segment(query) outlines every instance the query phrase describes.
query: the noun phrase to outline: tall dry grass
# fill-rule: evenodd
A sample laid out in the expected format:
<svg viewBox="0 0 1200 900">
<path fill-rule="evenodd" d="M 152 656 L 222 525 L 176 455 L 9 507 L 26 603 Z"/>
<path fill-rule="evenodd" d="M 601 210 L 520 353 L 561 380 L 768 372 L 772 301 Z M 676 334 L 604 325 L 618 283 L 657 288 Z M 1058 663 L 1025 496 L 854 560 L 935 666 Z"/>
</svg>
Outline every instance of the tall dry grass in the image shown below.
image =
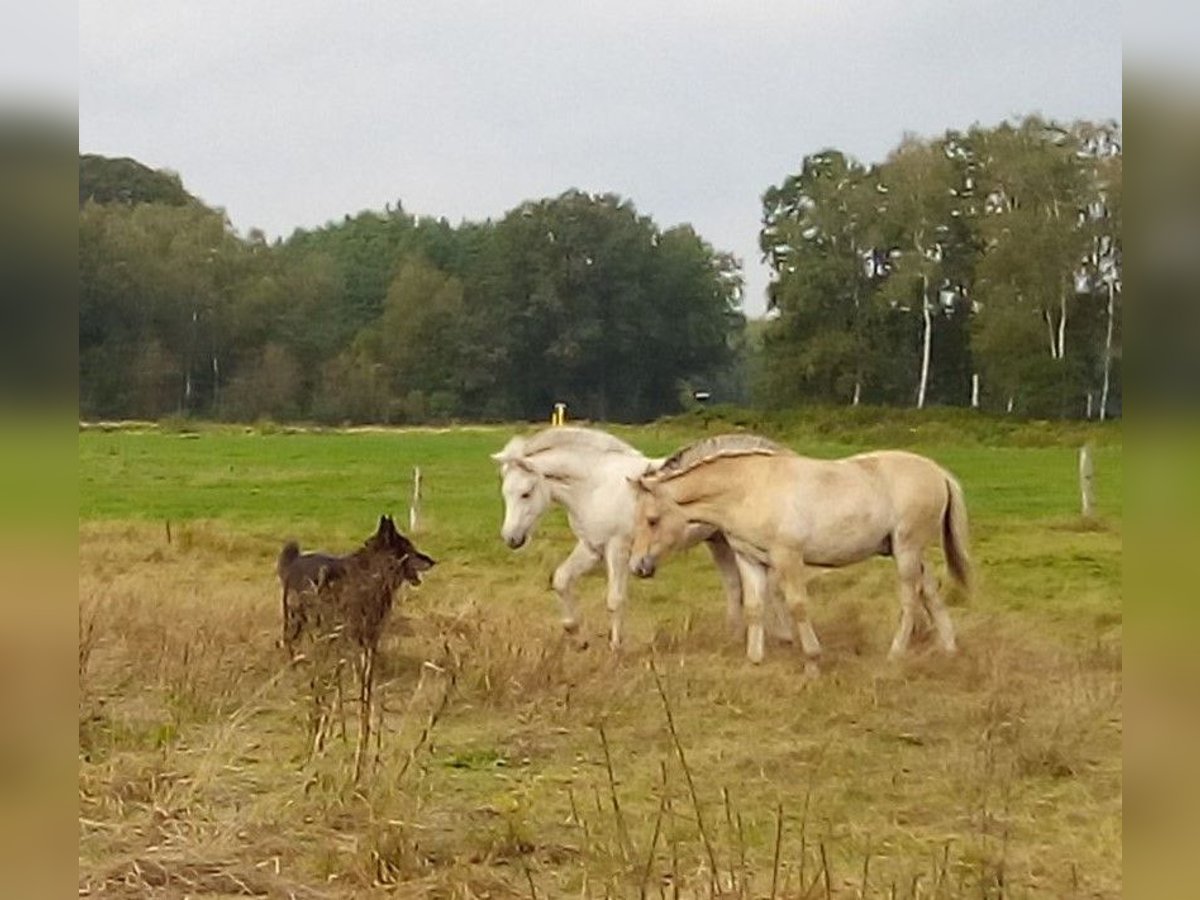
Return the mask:
<svg viewBox="0 0 1200 900">
<path fill-rule="evenodd" d="M 363 779 L 353 779 L 356 713 L 332 730 L 322 754 L 312 754 L 310 672 L 274 647 L 279 628 L 272 544 L 217 525 L 178 524 L 169 545 L 159 525 L 82 525 L 80 537 L 80 889 L 93 896 L 236 894 L 331 897 L 383 894 L 440 897 L 800 897 L 1117 896 L 1120 892 L 1120 623 L 1082 606 L 1064 619 L 1019 604 L 1026 577 L 1010 560 L 1043 552 L 1053 534 L 1000 534 L 980 555 L 996 554 L 998 574 L 971 606 L 954 609 L 964 651 L 947 660 L 926 644 L 899 666 L 884 661 L 895 612 L 891 574 L 885 563 L 818 583 L 815 622 L 827 650 L 826 673 L 806 683 L 798 654 L 773 645 L 763 666 L 751 667 L 725 629 L 715 574 L 696 565 L 689 595 L 668 599 L 650 585 L 633 591 L 630 647 L 614 657 L 598 639 L 585 651 L 561 637 L 545 582 L 497 576 L 463 561 L 444 560 L 421 588 L 400 600 L 378 654 L 376 730 Z M 588 623 L 598 636 L 604 625 L 599 603 L 590 603 Z"/>
</svg>

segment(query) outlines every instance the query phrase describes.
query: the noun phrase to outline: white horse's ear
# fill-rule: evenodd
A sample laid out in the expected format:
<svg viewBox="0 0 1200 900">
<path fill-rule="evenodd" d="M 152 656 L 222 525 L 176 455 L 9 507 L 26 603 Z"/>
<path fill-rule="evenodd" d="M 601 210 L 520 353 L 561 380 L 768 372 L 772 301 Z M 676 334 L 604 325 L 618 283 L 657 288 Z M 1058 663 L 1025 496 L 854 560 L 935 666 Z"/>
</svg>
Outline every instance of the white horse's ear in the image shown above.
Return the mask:
<svg viewBox="0 0 1200 900">
<path fill-rule="evenodd" d="M 502 465 L 507 461 L 507 457 L 504 455 L 503 450 L 489 455 L 491 459 L 498 464 Z"/>
</svg>

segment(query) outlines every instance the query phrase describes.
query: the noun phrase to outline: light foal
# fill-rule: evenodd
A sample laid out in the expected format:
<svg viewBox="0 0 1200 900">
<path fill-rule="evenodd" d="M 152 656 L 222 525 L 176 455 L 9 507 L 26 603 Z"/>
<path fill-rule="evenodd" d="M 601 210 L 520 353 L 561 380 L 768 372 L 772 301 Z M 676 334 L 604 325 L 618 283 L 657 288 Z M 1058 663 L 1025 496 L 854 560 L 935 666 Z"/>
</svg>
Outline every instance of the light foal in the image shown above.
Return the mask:
<svg viewBox="0 0 1200 900">
<path fill-rule="evenodd" d="M 967 589 L 970 577 L 967 514 L 961 487 L 951 474 L 932 460 L 903 451 L 881 451 L 833 461 L 809 459 L 777 446 L 748 446 L 744 435 L 708 439 L 675 455 L 662 470 L 633 479 L 638 491 L 630 565 L 637 576 L 651 577 L 662 557 L 680 545 L 689 529 L 701 524 L 722 530 L 737 555 L 747 625 L 747 656 L 755 664 L 763 658 L 762 597 L 777 583 L 787 600 L 806 658 L 806 671 L 816 675 L 820 643 L 808 620 L 806 582 L 811 569 L 840 568 L 879 554 L 894 557 L 899 578 L 901 615 L 890 653 L 894 658 L 907 650 L 919 603 L 931 616 L 943 649 L 950 654 L 956 650 L 954 629 L 931 568 L 922 559 L 927 546 L 941 540 L 952 578 Z"/>
</svg>

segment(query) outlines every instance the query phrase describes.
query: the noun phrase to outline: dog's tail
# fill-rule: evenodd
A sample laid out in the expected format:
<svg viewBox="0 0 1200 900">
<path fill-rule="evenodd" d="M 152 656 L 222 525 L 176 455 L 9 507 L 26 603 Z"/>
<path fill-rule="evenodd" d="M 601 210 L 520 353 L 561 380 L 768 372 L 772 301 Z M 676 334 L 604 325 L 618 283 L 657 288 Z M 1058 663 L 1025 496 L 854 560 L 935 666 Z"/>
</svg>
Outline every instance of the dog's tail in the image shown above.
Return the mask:
<svg viewBox="0 0 1200 900">
<path fill-rule="evenodd" d="M 279 555 L 277 562 L 277 572 L 281 579 L 285 576 L 285 574 L 290 567 L 300 555 L 300 547 L 297 541 L 292 540 L 285 543 Z"/>
</svg>

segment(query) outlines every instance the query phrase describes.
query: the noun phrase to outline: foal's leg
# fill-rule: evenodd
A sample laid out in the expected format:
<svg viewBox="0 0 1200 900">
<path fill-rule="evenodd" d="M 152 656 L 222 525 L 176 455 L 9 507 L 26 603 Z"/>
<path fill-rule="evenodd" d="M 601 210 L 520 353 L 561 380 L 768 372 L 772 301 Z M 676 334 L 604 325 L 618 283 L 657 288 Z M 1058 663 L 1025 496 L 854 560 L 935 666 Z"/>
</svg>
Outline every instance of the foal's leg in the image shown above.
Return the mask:
<svg viewBox="0 0 1200 900">
<path fill-rule="evenodd" d="M 743 613 L 742 582 L 735 553 L 722 533 L 717 532 L 705 541 L 711 553 L 722 581 L 726 596 L 727 623 L 731 634 L 737 637 L 741 636 L 745 628 Z"/>
<path fill-rule="evenodd" d="M 807 588 L 807 574 L 802 557 L 794 553 L 781 553 L 772 556 L 772 566 L 776 573 L 775 578 L 782 589 L 792 619 L 794 631 L 798 633 L 805 658 L 805 673 L 810 677 L 816 677 L 819 673 L 818 661 L 821 651 L 821 646 L 809 619 L 807 608 L 808 595 Z"/>
<path fill-rule="evenodd" d="M 899 592 L 901 609 L 900 622 L 889 652 L 890 658 L 895 659 L 906 652 L 915 623 L 915 614 L 920 598 L 923 567 L 920 551 L 898 547 L 894 550 L 899 580 Z"/>
<path fill-rule="evenodd" d="M 955 630 L 948 611 L 940 594 L 938 580 L 931 565 L 922 564 L 921 598 L 925 609 L 934 623 L 941 646 L 946 653 L 952 654 L 956 652 Z"/>
<path fill-rule="evenodd" d="M 628 542 L 614 539 L 605 546 L 605 559 L 607 570 L 607 584 L 606 601 L 610 616 L 610 647 L 615 650 L 619 648 L 622 638 L 622 625 L 623 607 L 627 592 L 629 569 L 630 546 Z"/>
<path fill-rule="evenodd" d="M 565 560 L 556 568 L 551 580 L 551 586 L 558 595 L 563 613 L 562 623 L 565 630 L 573 635 L 579 628 L 579 615 L 573 589 L 575 582 L 599 562 L 601 556 L 581 540 Z"/>
</svg>

